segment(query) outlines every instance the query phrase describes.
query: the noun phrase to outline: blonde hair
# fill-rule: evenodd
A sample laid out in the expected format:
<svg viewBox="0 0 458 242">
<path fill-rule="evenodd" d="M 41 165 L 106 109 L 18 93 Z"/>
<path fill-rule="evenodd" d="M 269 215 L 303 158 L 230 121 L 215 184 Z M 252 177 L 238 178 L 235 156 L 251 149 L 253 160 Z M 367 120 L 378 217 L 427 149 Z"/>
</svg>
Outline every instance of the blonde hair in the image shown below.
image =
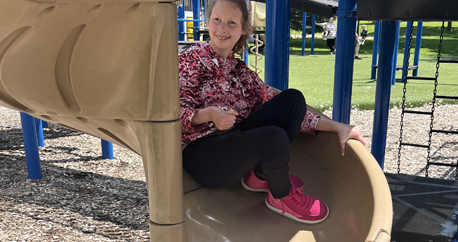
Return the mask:
<svg viewBox="0 0 458 242">
<path fill-rule="evenodd" d="M 251 34 L 252 33 L 251 29 L 251 25 L 249 20 L 250 18 L 250 11 L 247 6 L 245 0 L 212 0 L 207 9 L 206 18 L 207 22 L 210 19 L 213 7 L 219 1 L 225 1 L 234 3 L 239 10 L 241 11 L 242 15 L 242 29 L 247 32 L 245 33 L 247 34 L 242 35 L 233 48 L 231 52 L 235 54 L 241 54 L 244 48 L 248 49 L 247 40 Z"/>
</svg>

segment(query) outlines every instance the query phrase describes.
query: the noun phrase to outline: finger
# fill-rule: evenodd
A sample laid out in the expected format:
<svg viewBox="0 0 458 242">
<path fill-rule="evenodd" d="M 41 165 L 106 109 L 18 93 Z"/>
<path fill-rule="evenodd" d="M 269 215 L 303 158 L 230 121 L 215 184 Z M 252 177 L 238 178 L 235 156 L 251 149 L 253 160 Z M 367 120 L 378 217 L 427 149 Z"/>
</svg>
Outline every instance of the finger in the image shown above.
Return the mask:
<svg viewBox="0 0 458 242">
<path fill-rule="evenodd" d="M 236 115 L 237 117 L 238 113 L 234 110 L 233 109 L 226 111 L 225 114 L 230 115 Z"/>
<path fill-rule="evenodd" d="M 342 142 L 344 143 L 341 143 L 341 155 L 344 156 L 345 152 L 345 146 L 346 142 Z"/>
</svg>

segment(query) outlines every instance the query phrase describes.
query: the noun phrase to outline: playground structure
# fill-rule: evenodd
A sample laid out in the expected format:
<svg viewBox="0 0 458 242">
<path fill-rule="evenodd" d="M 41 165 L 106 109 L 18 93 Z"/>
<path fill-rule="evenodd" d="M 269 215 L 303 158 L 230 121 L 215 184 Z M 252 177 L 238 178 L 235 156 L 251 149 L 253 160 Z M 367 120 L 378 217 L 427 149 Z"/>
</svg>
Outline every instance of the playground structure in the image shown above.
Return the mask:
<svg viewBox="0 0 458 242">
<path fill-rule="evenodd" d="M 166 12 L 171 24 L 163 29 L 173 28 L 173 9 L 166 3 L 143 2 L 139 4 L 133 2 L 111 3 L 112 7 L 109 11 L 103 8 L 104 4 L 87 3 L 76 6 L 68 3 L 79 1 L 57 1 L 53 3 L 43 3 L 19 1 L 5 8 L 5 12 L 31 11 L 21 16 L 34 16 L 22 21 L 32 26 L 41 26 L 41 30 L 47 30 L 46 16 L 57 19 L 68 14 L 65 10 L 75 9 L 85 17 L 58 25 L 64 29 L 74 26 L 53 36 L 43 37 L 38 30 L 27 28 L 14 29 L 13 18 L 4 24 L 9 27 L 2 35 L 2 105 L 30 113 L 51 122 L 86 132 L 130 148 L 143 156 L 150 199 L 152 241 L 185 241 L 193 232 L 201 236 L 208 233 L 201 225 L 215 222 L 222 232 L 214 230 L 221 236 L 236 236 L 231 229 L 204 216 L 199 220 L 191 216 L 184 221 L 184 211 L 180 207 L 181 199 L 170 202 L 171 192 L 182 198 L 180 156 L 173 152 L 179 145 L 179 135 L 169 135 L 177 132 L 176 101 L 173 95 L 175 67 L 176 46 L 169 47 L 163 43 L 173 43 L 174 34 L 164 36 L 160 33 L 146 32 L 152 34 L 154 41 L 138 43 L 139 38 L 128 41 L 122 38 L 101 49 L 92 43 L 101 45 L 105 42 L 89 34 L 102 32 L 98 21 L 107 22 L 118 27 L 126 22 L 168 24 L 151 21 L 151 11 L 159 15 Z M 296 174 L 308 183 L 307 176 L 323 175 L 319 181 L 324 186 L 306 187 L 311 193 L 323 198 L 328 204 L 338 204 L 326 225 L 311 227 L 295 225 L 283 238 L 323 241 L 334 239 L 341 241 L 389 241 L 391 226 L 389 192 L 383 175 L 368 152 L 357 142 L 350 140 L 346 158 L 342 158 L 337 150 L 328 151 L 319 148 L 337 146 L 334 136 L 324 133 L 316 137 L 301 136 L 293 145 L 292 166 L 298 167 Z M 225 199 L 217 200 L 218 192 L 240 200 L 239 188 L 231 188 L 214 191 L 200 188 L 184 195 L 184 206 L 195 204 L 210 194 L 216 198 L 210 204 L 224 204 Z M 125 79 L 132 80 L 144 98 L 131 98 L 114 84 L 125 87 L 117 72 L 111 73 L 105 70 L 124 70 L 126 66 L 139 67 Z M 242 206 L 226 211 L 217 208 L 208 215 L 228 219 L 225 224 L 240 222 L 237 218 L 226 216 L 244 210 Z M 50 58 L 40 66 L 47 71 L 43 76 L 36 76 L 31 67 L 37 64 L 37 58 L 32 58 L 24 65 L 19 65 L 21 58 L 38 56 Z M 137 50 L 130 55 L 121 53 L 129 57 L 123 62 L 108 50 L 117 44 Z M 112 89 L 106 90 L 97 85 L 97 81 L 107 80 L 109 74 Z M 43 88 L 18 86 L 22 83 L 30 83 L 38 79 Z M 117 37 L 122 31 L 113 27 L 104 37 Z M 292 225 L 286 220 L 266 214 L 259 214 L 279 221 L 286 227 Z M 88 63 L 98 64 L 99 73 L 92 70 L 82 76 L 88 69 Z M 59 40 L 63 45 L 46 44 L 47 37 Z M 185 193 L 194 181 L 185 175 Z M 197 208 L 187 207 L 192 215 L 205 214 Z M 139 36 L 144 29 L 134 29 L 126 35 Z M 268 230 L 275 233 L 268 238 L 277 238 L 276 223 Z M 153 164 L 168 164 L 163 173 Z M 96 105 L 89 106 L 89 96 L 96 96 Z M 31 51 L 37 43 L 50 47 Z M 245 221 L 247 225 L 262 222 L 253 218 Z M 115 19 L 112 11 L 128 18 Z M 253 194 L 247 201 L 256 201 L 260 197 Z M 35 92 L 44 89 L 44 84 L 54 91 Z M 52 73 L 59 74 L 56 87 Z M 134 111 L 147 110 L 143 115 L 135 115 Z M 33 34 L 40 36 L 41 42 L 34 41 Z M 168 55 L 165 60 L 157 61 L 158 56 Z M 142 65 L 141 59 L 152 60 L 146 65 Z M 165 88 L 156 80 L 166 80 Z M 143 110 L 136 105 L 149 104 Z M 305 144 L 311 149 L 299 151 Z M 153 72 L 149 71 L 148 65 L 156 67 Z M 143 49 L 152 50 L 145 56 Z M 68 64 L 58 68 L 56 63 Z M 149 84 L 153 84 L 155 88 L 145 88 Z M 108 93 L 120 94 L 116 98 Z M 145 20 L 138 16 L 148 15 Z M 105 101 L 111 98 L 114 104 Z M 145 94 L 145 89 L 153 92 Z M 362 176 L 354 177 L 355 172 Z M 118 112 L 110 113 L 113 108 Z M 59 111 L 59 104 L 63 111 Z M 28 8 L 23 10 L 25 4 Z"/>
<path fill-rule="evenodd" d="M 204 229 L 209 217 L 200 215 L 206 212 L 213 218 L 219 217 L 226 224 L 259 224 L 252 229 L 264 232 L 256 233 L 272 241 L 309 238 L 319 242 L 337 238 L 347 241 L 363 240 L 368 241 L 389 241 L 391 225 L 391 206 L 388 186 L 382 172 L 363 145 L 355 141 L 349 141 L 345 157 L 341 156 L 336 135 L 324 133 L 315 137 L 302 136 L 295 142 L 292 163 L 299 177 L 303 178 L 310 193 L 322 197 L 333 211 L 327 221 L 318 226 L 310 226 L 294 223 L 265 209 L 255 209 L 261 216 L 251 216 L 241 219 L 246 214 L 243 210 L 252 209 L 253 204 L 264 204 L 258 193 L 241 194 L 241 187 L 213 190 L 196 187 L 196 183 L 187 175 L 182 176 L 177 70 L 177 32 L 168 30 L 176 28 L 176 6 L 170 3 L 114 1 L 92 3 L 62 0 L 51 3 L 25 1 L 3 2 L 1 8 L 6 19 L 2 22 L 1 45 L 1 104 L 58 125 L 85 132 L 130 149 L 141 155 L 143 159 L 149 197 L 151 241 L 214 241 L 215 236 Z M 237 236 L 253 236 L 252 231 L 245 234 L 234 232 L 231 226 L 218 226 L 222 230 L 210 230 L 222 238 Z M 253 203 L 232 203 L 221 206 L 225 202 L 245 197 Z M 271 229 L 267 229 L 261 219 L 265 216 L 272 218 Z M 275 232 L 279 222 L 290 230 L 282 233 Z M 224 198 L 213 193 L 225 194 Z M 355 170 L 361 175 L 353 176 Z M 214 199 L 207 199 L 210 193 Z M 203 198 L 211 204 L 204 204 Z"/>
</svg>

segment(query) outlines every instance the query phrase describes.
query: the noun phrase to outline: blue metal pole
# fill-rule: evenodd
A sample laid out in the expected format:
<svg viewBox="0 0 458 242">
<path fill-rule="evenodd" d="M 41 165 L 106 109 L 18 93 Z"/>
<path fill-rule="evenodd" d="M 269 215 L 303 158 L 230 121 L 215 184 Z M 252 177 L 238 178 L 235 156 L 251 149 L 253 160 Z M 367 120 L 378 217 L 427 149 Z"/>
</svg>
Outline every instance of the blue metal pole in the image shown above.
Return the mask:
<svg viewBox="0 0 458 242">
<path fill-rule="evenodd" d="M 316 23 L 315 25 L 316 19 L 316 15 L 312 15 L 312 30 L 311 45 L 311 55 L 314 55 L 314 47 L 315 33 Z"/>
<path fill-rule="evenodd" d="M 43 125 L 42 120 L 35 118 L 35 122 L 37 134 L 37 140 L 40 147 L 44 147 L 44 142 L 43 129 Z"/>
<path fill-rule="evenodd" d="M 373 51 L 372 60 L 372 64 L 371 79 L 375 79 L 376 78 L 376 74 L 377 68 L 376 69 L 378 53 L 379 49 L 380 29 L 380 21 L 376 21 L 375 23 L 374 34 Z"/>
<path fill-rule="evenodd" d="M 404 50 L 403 65 L 402 69 L 402 73 L 401 82 L 404 83 L 406 71 L 408 70 L 406 68 L 407 62 L 408 48 L 409 44 L 409 40 L 411 33 L 411 27 L 413 24 L 412 20 L 411 22 L 410 20 L 408 23 L 407 21 L 406 34 Z M 410 62 L 410 65 L 412 65 L 412 62 Z"/>
<path fill-rule="evenodd" d="M 266 41 L 267 45 L 265 49 L 265 79 L 266 83 L 280 90 L 286 90 L 288 87 L 289 61 L 289 50 L 291 11 L 291 0 L 272 0 L 266 2 L 266 15 L 269 16 L 266 20 Z"/>
<path fill-rule="evenodd" d="M 48 128 L 49 126 L 48 122 L 44 121 L 42 121 L 43 128 Z"/>
<path fill-rule="evenodd" d="M 248 57 L 248 53 L 249 53 L 247 49 L 245 50 L 244 51 L 244 61 L 248 67 L 249 63 L 247 62 L 249 62 Z"/>
<path fill-rule="evenodd" d="M 355 47 L 356 17 L 355 18 L 356 0 L 341 0 L 339 2 L 337 14 L 339 23 L 337 29 L 337 41 L 336 45 L 339 49 L 336 54 L 335 63 L 334 88 L 333 99 L 333 112 L 332 117 L 334 121 L 349 124 L 350 122 L 351 101 L 353 74 L 354 55 Z"/>
<path fill-rule="evenodd" d="M 103 140 L 101 140 L 102 148 L 102 158 L 105 159 L 113 159 L 113 144 L 110 142 Z"/>
<path fill-rule="evenodd" d="M 307 16 L 306 12 L 303 12 L 303 16 L 302 29 L 302 56 L 306 55 L 305 54 L 306 38 L 306 14 Z"/>
<path fill-rule="evenodd" d="M 200 14 L 199 7 L 200 3 L 199 0 L 192 0 L 192 4 L 193 18 L 195 20 L 199 20 L 200 18 Z M 200 26 L 200 22 L 196 21 L 194 23 L 193 21 L 194 35 L 194 41 L 199 41 L 200 38 L 199 33 Z"/>
<path fill-rule="evenodd" d="M 39 156 L 36 127 L 35 118 L 25 113 L 20 112 L 22 127 L 24 144 L 28 174 L 29 179 L 41 179 L 42 175 Z"/>
<path fill-rule="evenodd" d="M 399 23 L 398 21 L 382 21 L 381 26 L 381 41 L 380 50 L 378 71 L 377 75 L 376 90 L 374 112 L 373 133 L 371 152 L 383 170 L 384 166 L 384 158 L 386 142 L 391 91 L 391 82 L 393 73 L 392 68 L 393 68 L 392 61 L 395 55 L 397 55 L 396 43 L 399 39 L 396 34 Z"/>
<path fill-rule="evenodd" d="M 178 40 L 180 41 L 184 41 L 185 39 L 185 33 L 184 35 L 185 29 L 185 22 L 181 21 L 179 21 L 177 22 L 178 34 Z M 177 5 L 178 19 L 185 19 L 184 5 L 179 5 L 178 7 Z"/>
<path fill-rule="evenodd" d="M 396 35 L 396 39 L 394 52 L 395 52 L 391 61 L 392 67 L 393 65 L 392 73 L 392 77 L 391 84 L 394 85 L 395 85 L 396 77 L 397 59 L 399 47 L 400 28 L 400 25 L 401 21 L 398 21 Z"/>
<path fill-rule="evenodd" d="M 417 30 L 415 48 L 414 63 L 413 65 L 418 67 L 419 65 L 419 61 L 421 45 L 422 35 L 423 26 L 423 22 L 418 22 L 417 25 Z M 414 69 L 416 70 L 413 70 L 413 76 L 417 76 L 418 74 L 418 69 Z"/>
</svg>

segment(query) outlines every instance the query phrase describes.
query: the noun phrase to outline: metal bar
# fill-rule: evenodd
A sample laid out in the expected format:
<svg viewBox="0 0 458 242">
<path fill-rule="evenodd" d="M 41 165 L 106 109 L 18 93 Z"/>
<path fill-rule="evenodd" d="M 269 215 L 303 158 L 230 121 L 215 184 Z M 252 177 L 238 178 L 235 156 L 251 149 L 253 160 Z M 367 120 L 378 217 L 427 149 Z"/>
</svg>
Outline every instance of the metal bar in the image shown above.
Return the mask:
<svg viewBox="0 0 458 242">
<path fill-rule="evenodd" d="M 417 30 L 415 48 L 414 63 L 413 65 L 418 67 L 419 63 L 420 52 L 421 46 L 422 34 L 423 26 L 423 22 L 418 22 L 417 25 Z M 412 75 L 416 77 L 418 74 L 418 69 L 416 69 L 414 70 Z"/>
<path fill-rule="evenodd" d="M 407 76 L 407 80 L 425 80 L 434 81 L 437 79 L 434 77 L 423 77 L 413 76 L 409 76 L 408 78 Z"/>
<path fill-rule="evenodd" d="M 371 79 L 376 79 L 377 61 L 378 53 L 379 49 L 380 29 L 380 21 L 377 21 L 375 22 L 374 37 L 373 47 L 372 64 Z"/>
<path fill-rule="evenodd" d="M 42 177 L 41 167 L 40 163 L 36 129 L 35 118 L 25 113 L 20 112 L 21 119 L 23 136 L 24 142 L 24 146 L 26 155 L 26 159 L 28 174 L 29 179 L 41 179 Z"/>
<path fill-rule="evenodd" d="M 291 12 L 291 0 L 274 0 L 266 2 L 266 15 L 269 16 L 266 20 L 266 42 L 267 44 L 265 50 L 265 82 L 269 85 L 281 90 L 286 90 L 288 87 L 289 61 L 289 48 Z"/>
<path fill-rule="evenodd" d="M 457 167 L 458 165 L 458 164 L 454 164 L 440 163 L 432 162 L 428 162 L 429 165 L 445 166 L 452 167 Z"/>
<path fill-rule="evenodd" d="M 203 22 L 203 20 L 199 20 L 189 19 L 177 19 L 178 22 Z"/>
<path fill-rule="evenodd" d="M 411 32 L 411 27 L 413 24 L 413 22 L 409 21 L 408 23 L 407 21 L 406 34 L 404 50 L 404 53 L 402 69 L 402 73 L 401 82 L 404 83 L 406 74 L 405 72 L 408 71 L 407 68 L 407 60 L 409 44 L 409 40 L 412 33 Z"/>
<path fill-rule="evenodd" d="M 458 96 L 449 96 L 437 95 L 434 97 L 442 99 L 450 99 L 457 100 L 458 98 Z"/>
<path fill-rule="evenodd" d="M 302 29 L 302 56 L 306 55 L 305 54 L 306 38 L 306 17 L 307 13 L 305 12 L 303 12 L 303 16 Z"/>
<path fill-rule="evenodd" d="M 458 63 L 458 60 L 454 60 L 448 59 L 449 60 L 443 59 L 442 59 L 438 62 L 441 63 Z"/>
<path fill-rule="evenodd" d="M 449 131 L 445 130 L 431 130 L 431 132 L 442 133 L 457 134 L 458 134 L 458 131 L 448 130 Z"/>
<path fill-rule="evenodd" d="M 356 18 L 354 14 L 356 6 L 356 0 L 346 0 L 344 1 L 339 1 L 338 20 L 336 44 L 339 48 L 336 52 L 335 63 L 333 102 L 333 111 L 332 120 L 346 124 L 350 123 L 351 100 L 353 76 L 354 54 L 355 48 Z"/>
<path fill-rule="evenodd" d="M 392 70 L 394 67 L 391 62 L 395 53 L 396 32 L 398 27 L 398 21 L 381 21 L 381 27 L 379 61 L 378 60 L 379 66 L 377 76 L 375 100 L 372 144 L 371 152 L 383 170 L 384 164 L 384 157 L 386 144 L 389 110 L 391 91 L 391 79 L 393 74 Z"/>
<path fill-rule="evenodd" d="M 312 15 L 312 31 L 311 46 L 311 55 L 314 55 L 314 47 L 315 33 L 316 23 L 315 25 L 316 19 L 316 15 Z"/>
<path fill-rule="evenodd" d="M 411 110 L 404 110 L 404 113 L 420 114 L 428 115 L 432 115 L 432 112 L 417 111 Z"/>
<path fill-rule="evenodd" d="M 426 145 L 415 144 L 409 143 L 401 143 L 401 145 L 408 146 L 418 147 L 423 148 L 427 148 L 430 146 Z"/>
</svg>

